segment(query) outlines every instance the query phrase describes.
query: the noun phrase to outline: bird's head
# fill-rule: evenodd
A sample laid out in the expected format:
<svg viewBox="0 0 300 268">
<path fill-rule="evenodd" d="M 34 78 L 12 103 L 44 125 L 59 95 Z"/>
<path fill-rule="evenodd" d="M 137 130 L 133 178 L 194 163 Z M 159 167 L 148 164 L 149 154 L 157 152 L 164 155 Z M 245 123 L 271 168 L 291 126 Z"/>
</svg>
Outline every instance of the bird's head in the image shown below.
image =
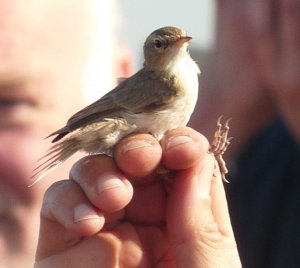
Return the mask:
<svg viewBox="0 0 300 268">
<path fill-rule="evenodd" d="M 179 58 L 184 57 L 188 53 L 187 50 L 188 43 L 192 38 L 186 35 L 185 31 L 175 27 L 168 26 L 158 29 L 150 34 L 147 38 L 144 44 L 144 48 L 145 66 L 149 67 L 153 69 L 166 69 L 174 63 Z"/>
</svg>

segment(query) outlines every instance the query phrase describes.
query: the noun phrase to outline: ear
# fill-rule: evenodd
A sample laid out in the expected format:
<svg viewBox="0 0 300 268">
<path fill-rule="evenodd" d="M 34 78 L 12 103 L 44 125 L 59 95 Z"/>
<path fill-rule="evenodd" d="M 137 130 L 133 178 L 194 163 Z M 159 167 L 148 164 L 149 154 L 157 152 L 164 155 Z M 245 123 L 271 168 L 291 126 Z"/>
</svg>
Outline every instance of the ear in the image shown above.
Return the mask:
<svg viewBox="0 0 300 268">
<path fill-rule="evenodd" d="M 128 48 L 123 45 L 119 45 L 118 48 L 117 50 L 116 48 L 116 52 L 114 55 L 114 62 L 115 60 L 114 69 L 114 77 L 126 77 L 124 78 L 131 76 L 133 73 L 133 66 L 131 54 Z"/>
</svg>

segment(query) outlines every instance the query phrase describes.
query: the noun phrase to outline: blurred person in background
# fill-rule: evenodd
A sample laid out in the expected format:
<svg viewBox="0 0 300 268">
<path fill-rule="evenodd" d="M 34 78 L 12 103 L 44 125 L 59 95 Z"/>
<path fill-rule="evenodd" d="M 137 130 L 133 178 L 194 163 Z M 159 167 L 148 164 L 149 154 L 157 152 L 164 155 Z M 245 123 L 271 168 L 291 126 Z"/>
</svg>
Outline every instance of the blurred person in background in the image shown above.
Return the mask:
<svg viewBox="0 0 300 268">
<path fill-rule="evenodd" d="M 50 146 L 50 142 L 43 140 L 50 132 L 64 124 L 68 117 L 81 108 L 111 89 L 113 84 L 113 77 L 127 76 L 131 73 L 128 55 L 120 47 L 114 48 L 119 43 L 115 39 L 115 14 L 113 1 L 81 0 L 77 1 L 67 0 L 21 1 L 22 0 L 10 1 L 0 0 L 0 7 L 0 267 L 32 267 L 38 236 L 40 209 L 44 192 L 54 181 L 48 178 L 28 189 L 33 168 L 37 165 L 37 159 L 41 157 Z M 59 179 L 65 178 L 69 172 L 67 163 L 50 177 Z"/>
<path fill-rule="evenodd" d="M 202 71 L 200 98 L 191 125 L 209 137 L 214 131 L 216 118 L 222 113 L 225 118 L 232 117 L 230 134 L 234 137 L 226 155 L 230 167 L 229 182 L 226 188 L 231 216 L 243 267 L 299 267 L 300 263 L 299 247 L 300 195 L 300 150 L 299 146 L 300 136 L 300 0 L 249 0 L 245 1 L 231 0 L 218 0 L 217 45 L 210 57 L 210 62 Z"/>
</svg>

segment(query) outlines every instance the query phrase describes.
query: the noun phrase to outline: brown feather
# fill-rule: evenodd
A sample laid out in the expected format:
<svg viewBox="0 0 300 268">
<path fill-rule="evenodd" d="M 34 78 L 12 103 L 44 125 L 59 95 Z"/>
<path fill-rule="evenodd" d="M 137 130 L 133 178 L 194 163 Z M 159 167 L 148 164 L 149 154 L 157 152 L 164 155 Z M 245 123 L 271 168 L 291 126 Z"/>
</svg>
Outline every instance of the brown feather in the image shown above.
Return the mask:
<svg viewBox="0 0 300 268">
<path fill-rule="evenodd" d="M 121 82 L 118 86 L 95 102 L 76 113 L 69 119 L 66 126 L 52 133 L 47 137 L 57 135 L 52 142 L 58 141 L 73 131 L 92 123 L 101 121 L 106 118 L 112 118 L 117 115 L 119 116 L 123 113 L 137 113 L 150 112 L 162 108 L 166 108 L 166 104 L 171 103 L 173 99 L 178 95 L 179 90 L 174 85 L 174 78 L 156 72 L 146 67 L 145 67 L 131 77 Z M 154 91 L 153 88 L 161 88 L 158 90 Z"/>
</svg>

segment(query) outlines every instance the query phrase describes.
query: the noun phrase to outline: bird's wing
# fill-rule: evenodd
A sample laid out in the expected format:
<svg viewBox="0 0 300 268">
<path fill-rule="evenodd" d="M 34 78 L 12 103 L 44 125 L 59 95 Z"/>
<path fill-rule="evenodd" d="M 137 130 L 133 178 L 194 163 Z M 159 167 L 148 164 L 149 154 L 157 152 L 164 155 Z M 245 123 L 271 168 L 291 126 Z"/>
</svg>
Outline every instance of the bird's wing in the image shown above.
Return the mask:
<svg viewBox="0 0 300 268">
<path fill-rule="evenodd" d="M 118 86 L 98 100 L 75 114 L 69 119 L 66 126 L 48 136 L 59 135 L 52 141 L 54 142 L 59 140 L 69 133 L 79 128 L 100 120 L 107 118 L 119 117 L 123 113 L 138 113 L 149 112 L 162 109 L 178 95 L 178 91 L 174 85 L 174 80 L 172 77 L 166 78 L 162 75 L 160 75 L 153 71 L 143 68 L 133 76 L 121 82 Z"/>
<path fill-rule="evenodd" d="M 134 113 L 138 113 L 149 112 L 162 109 L 171 102 L 178 95 L 178 91 L 175 85 L 174 77 L 167 77 L 159 73 L 145 68 L 141 70 L 131 78 L 125 81 L 125 86 L 119 91 L 117 86 L 116 90 L 111 91 L 110 95 L 115 103 L 127 111 Z"/>
</svg>

